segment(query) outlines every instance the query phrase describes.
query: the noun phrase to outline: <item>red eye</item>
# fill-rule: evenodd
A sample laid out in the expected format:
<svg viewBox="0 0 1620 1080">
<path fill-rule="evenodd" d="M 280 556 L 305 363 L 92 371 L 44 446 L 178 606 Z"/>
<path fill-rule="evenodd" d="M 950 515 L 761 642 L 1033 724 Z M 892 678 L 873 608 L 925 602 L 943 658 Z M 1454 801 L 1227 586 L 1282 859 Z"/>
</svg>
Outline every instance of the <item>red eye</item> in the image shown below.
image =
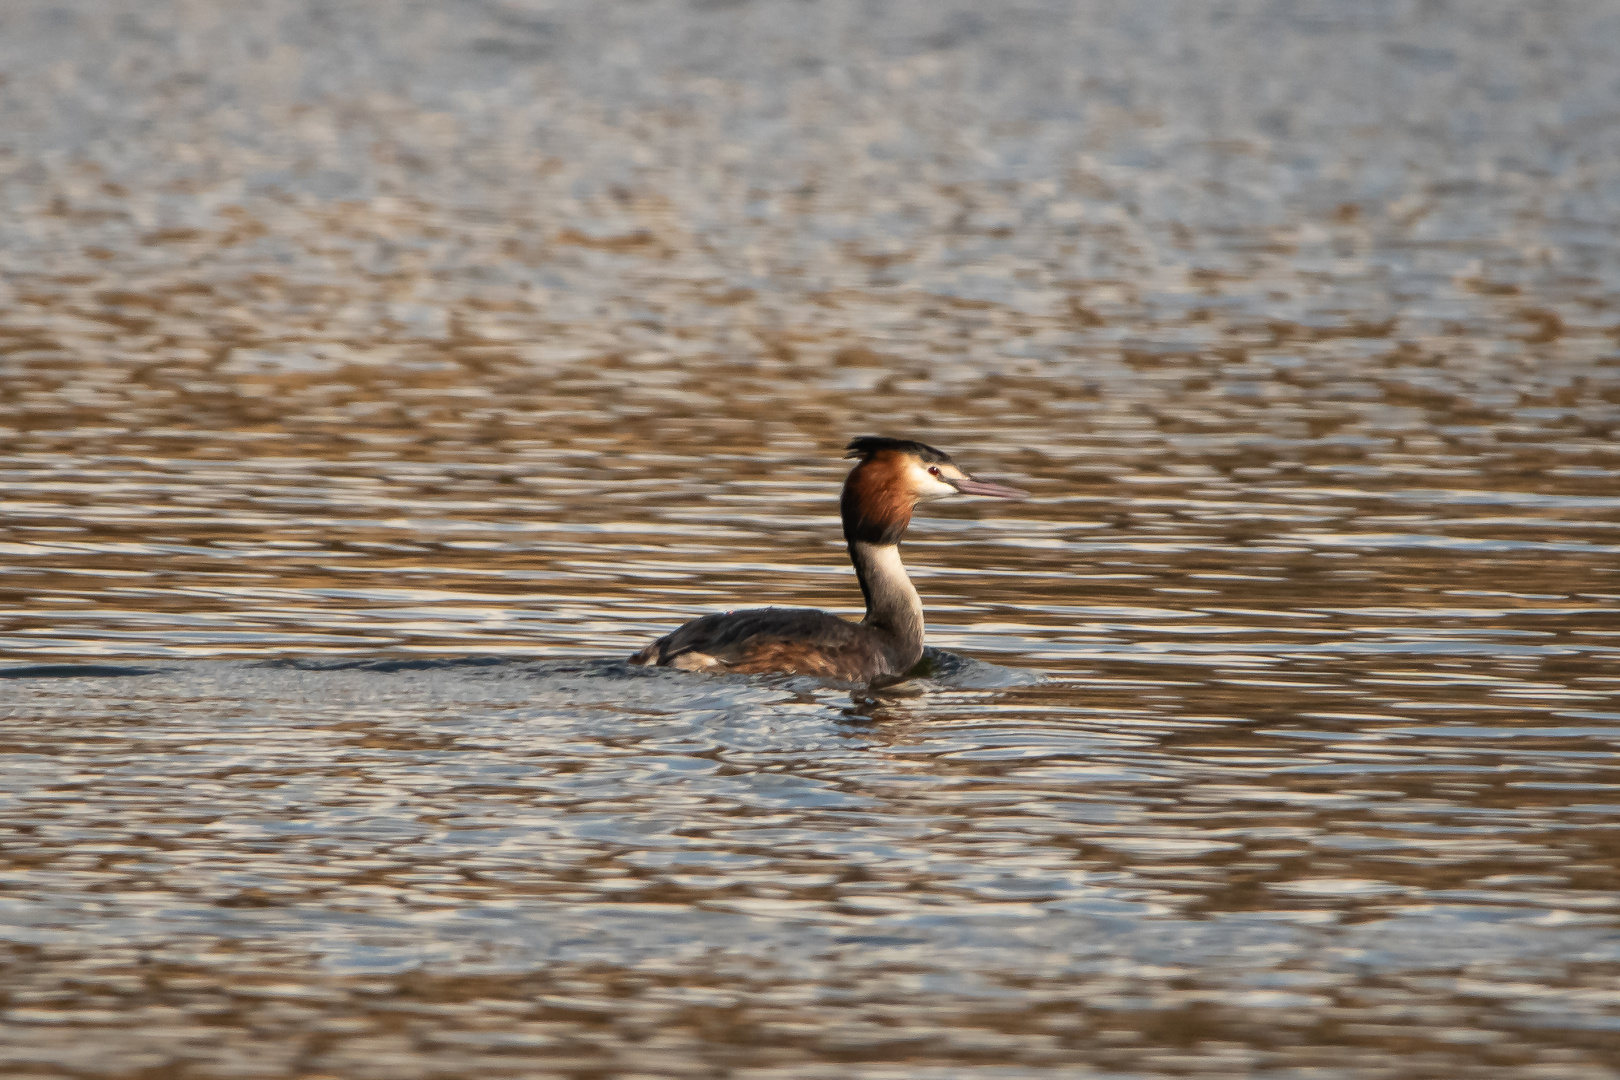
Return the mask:
<svg viewBox="0 0 1620 1080">
<path fill-rule="evenodd" d="M 927 469 L 929 474 L 935 477 L 939 477 L 942 475 L 940 469 L 936 466 L 931 466 Z"/>
</svg>

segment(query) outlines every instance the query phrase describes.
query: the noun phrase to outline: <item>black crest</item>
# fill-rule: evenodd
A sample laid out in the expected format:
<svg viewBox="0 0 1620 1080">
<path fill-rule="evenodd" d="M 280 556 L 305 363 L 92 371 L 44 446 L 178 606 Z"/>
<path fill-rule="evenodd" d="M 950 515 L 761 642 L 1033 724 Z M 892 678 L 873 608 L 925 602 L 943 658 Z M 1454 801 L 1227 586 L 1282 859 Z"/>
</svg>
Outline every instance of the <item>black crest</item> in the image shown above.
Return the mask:
<svg viewBox="0 0 1620 1080">
<path fill-rule="evenodd" d="M 912 455 L 927 463 L 949 463 L 952 459 L 942 451 L 921 442 L 877 436 L 862 436 L 854 439 L 847 445 L 844 457 L 868 460 L 880 452 L 893 450 Z"/>
</svg>

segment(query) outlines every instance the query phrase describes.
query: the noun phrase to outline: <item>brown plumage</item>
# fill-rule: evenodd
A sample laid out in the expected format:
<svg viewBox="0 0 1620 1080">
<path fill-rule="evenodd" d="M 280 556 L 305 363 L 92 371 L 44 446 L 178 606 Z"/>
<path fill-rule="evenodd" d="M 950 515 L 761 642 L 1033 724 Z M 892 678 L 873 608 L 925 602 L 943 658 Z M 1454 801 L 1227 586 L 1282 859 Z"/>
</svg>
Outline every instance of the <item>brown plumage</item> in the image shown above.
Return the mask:
<svg viewBox="0 0 1620 1080">
<path fill-rule="evenodd" d="M 900 450 L 884 449 L 862 460 L 847 476 L 840 499 L 840 507 L 847 541 L 859 540 L 875 544 L 898 545 L 909 525 L 915 501 L 903 480 L 909 456 Z"/>
<path fill-rule="evenodd" d="M 785 673 L 818 676 L 849 682 L 884 684 L 901 681 L 923 656 L 922 606 L 899 558 L 898 548 L 917 502 L 962 493 L 1017 499 L 1027 494 L 1019 489 L 974 479 L 936 448 L 912 441 L 867 436 L 851 441 L 846 456 L 860 459 L 845 480 L 840 505 L 844 534 L 866 604 L 866 616 L 859 624 L 812 608 L 760 608 L 707 615 L 689 622 L 634 654 L 630 662 L 698 671 L 745 673 Z"/>
</svg>

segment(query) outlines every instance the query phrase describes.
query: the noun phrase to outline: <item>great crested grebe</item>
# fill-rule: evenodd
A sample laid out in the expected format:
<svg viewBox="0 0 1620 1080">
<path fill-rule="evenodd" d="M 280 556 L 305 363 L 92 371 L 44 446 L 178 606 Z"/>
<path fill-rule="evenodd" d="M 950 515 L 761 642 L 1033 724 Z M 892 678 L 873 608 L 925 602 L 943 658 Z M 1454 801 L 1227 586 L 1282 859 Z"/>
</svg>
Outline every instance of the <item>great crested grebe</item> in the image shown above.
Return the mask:
<svg viewBox="0 0 1620 1080">
<path fill-rule="evenodd" d="M 859 624 L 816 609 L 767 607 L 712 614 L 692 620 L 633 655 L 630 663 L 716 672 L 803 674 L 879 685 L 901 681 L 923 656 L 924 626 L 922 603 L 902 564 L 898 549 L 917 503 L 962 494 L 1021 499 L 1029 494 L 1017 488 L 975 479 L 937 448 L 915 441 L 869 436 L 850 441 L 844 457 L 860 459 L 844 481 L 840 503 L 843 531 L 866 604 L 866 616 Z"/>
</svg>

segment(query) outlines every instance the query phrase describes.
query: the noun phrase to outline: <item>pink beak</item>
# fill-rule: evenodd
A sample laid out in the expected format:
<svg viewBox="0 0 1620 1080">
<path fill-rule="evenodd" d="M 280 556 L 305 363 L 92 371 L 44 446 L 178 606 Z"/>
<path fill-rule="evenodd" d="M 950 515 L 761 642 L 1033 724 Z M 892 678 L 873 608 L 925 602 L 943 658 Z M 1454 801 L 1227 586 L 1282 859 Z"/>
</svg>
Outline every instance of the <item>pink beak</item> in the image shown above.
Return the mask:
<svg viewBox="0 0 1620 1080">
<path fill-rule="evenodd" d="M 1029 492 L 1012 486 L 966 477 L 959 478 L 941 477 L 963 494 L 1013 499 L 1020 499 L 1029 497 Z"/>
</svg>

